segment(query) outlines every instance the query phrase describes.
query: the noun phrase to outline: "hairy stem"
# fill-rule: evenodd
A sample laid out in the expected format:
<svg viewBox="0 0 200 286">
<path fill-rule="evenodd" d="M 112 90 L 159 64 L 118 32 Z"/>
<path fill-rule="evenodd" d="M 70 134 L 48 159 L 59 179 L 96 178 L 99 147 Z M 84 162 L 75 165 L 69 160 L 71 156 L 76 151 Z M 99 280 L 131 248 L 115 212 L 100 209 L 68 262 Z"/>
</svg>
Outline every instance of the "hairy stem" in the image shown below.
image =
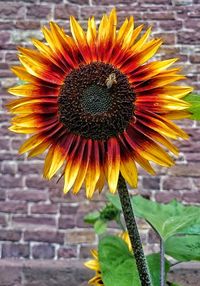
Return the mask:
<svg viewBox="0 0 200 286">
<path fill-rule="evenodd" d="M 160 286 L 165 286 L 165 255 L 164 242 L 162 238 L 160 236 Z"/>
<path fill-rule="evenodd" d="M 137 268 L 138 270 L 141 283 L 141 286 L 150 286 L 152 285 L 150 276 L 146 260 L 142 246 L 142 244 L 138 230 L 135 218 L 130 199 L 128 191 L 125 180 L 124 179 L 120 173 L 119 177 L 118 186 L 118 191 L 121 203 L 125 221 L 132 247 L 136 262 Z"/>
</svg>

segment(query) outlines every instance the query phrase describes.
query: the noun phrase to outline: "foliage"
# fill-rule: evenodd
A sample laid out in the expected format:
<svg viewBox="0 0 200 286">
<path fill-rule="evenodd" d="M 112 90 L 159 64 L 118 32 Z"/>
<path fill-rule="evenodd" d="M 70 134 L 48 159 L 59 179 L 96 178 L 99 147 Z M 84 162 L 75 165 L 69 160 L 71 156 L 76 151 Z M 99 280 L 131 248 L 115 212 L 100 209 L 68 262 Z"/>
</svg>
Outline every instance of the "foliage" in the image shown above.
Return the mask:
<svg viewBox="0 0 200 286">
<path fill-rule="evenodd" d="M 135 261 L 125 242 L 121 238 L 114 236 L 107 236 L 100 240 L 99 247 L 99 257 L 102 274 L 104 284 L 107 286 L 140 286 L 140 282 Z M 160 286 L 160 254 L 156 253 L 149 255 L 146 257 L 151 275 L 152 281 L 153 286 Z M 167 273 L 170 268 L 170 263 L 165 259 L 165 267 Z"/>
<path fill-rule="evenodd" d="M 131 201 L 134 212 L 137 217 L 143 219 L 150 224 L 157 233 L 164 241 L 165 253 L 173 258 L 179 263 L 183 261 L 200 261 L 200 208 L 196 206 L 186 206 L 175 200 L 167 204 L 153 202 L 140 196 L 132 196 Z M 105 286 L 140 286 L 140 282 L 135 262 L 125 242 L 120 238 L 116 236 L 112 236 L 104 235 L 99 244 L 99 257 L 102 274 L 102 278 Z M 106 232 L 106 228 L 109 221 L 116 221 L 123 230 L 123 226 L 120 219 L 122 211 L 119 196 L 108 194 L 107 197 L 109 202 L 104 208 L 97 212 L 90 213 L 85 217 L 85 221 L 93 225 L 97 234 L 101 234 Z M 160 286 L 160 253 L 154 253 L 147 256 L 148 263 L 153 282 L 153 286 Z M 165 258 L 165 269 L 167 273 L 172 265 Z M 167 280 L 166 285 L 175 286 L 181 286 Z"/>
<path fill-rule="evenodd" d="M 113 220 L 117 222 L 119 221 L 120 210 L 117 209 L 112 203 L 108 203 L 102 210 L 93 212 L 90 213 L 85 216 L 84 219 L 85 222 L 93 225 L 94 227 L 95 232 L 99 235 L 103 233 L 107 230 L 107 224 L 108 222 Z"/>
<path fill-rule="evenodd" d="M 185 97 L 184 96 L 184 100 L 191 104 L 191 108 L 190 106 L 189 111 L 190 111 L 192 115 L 191 114 L 191 119 L 198 120 L 200 120 L 200 95 L 194 94 L 190 94 Z"/>
<path fill-rule="evenodd" d="M 132 206 L 134 210 L 136 216 L 145 219 L 157 232 L 165 241 L 170 237 L 179 233 L 186 234 L 190 233 L 193 234 L 200 234 L 200 208 L 195 206 L 186 206 L 174 200 L 167 204 L 158 203 L 146 199 L 140 196 L 133 196 L 131 199 Z M 109 194 L 108 199 L 118 210 L 122 210 L 118 196 L 113 195 Z"/>
</svg>

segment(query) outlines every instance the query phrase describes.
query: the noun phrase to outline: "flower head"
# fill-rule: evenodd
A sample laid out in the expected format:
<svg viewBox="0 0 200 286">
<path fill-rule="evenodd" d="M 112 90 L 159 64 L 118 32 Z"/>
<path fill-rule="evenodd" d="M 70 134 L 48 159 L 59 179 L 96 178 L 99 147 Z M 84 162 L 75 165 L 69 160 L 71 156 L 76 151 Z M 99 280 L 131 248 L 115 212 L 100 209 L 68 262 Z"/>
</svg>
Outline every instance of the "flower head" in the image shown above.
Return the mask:
<svg viewBox="0 0 200 286">
<path fill-rule="evenodd" d="M 10 94 L 22 97 L 8 104 L 9 110 L 16 115 L 12 120 L 11 131 L 33 135 L 20 148 L 19 153 L 29 152 L 29 157 L 38 155 L 48 149 L 44 167 L 44 177 L 51 179 L 61 167 L 64 180 L 64 192 L 67 193 L 71 188 L 75 194 L 85 185 L 87 197 L 91 197 L 96 190 L 101 191 L 106 181 L 111 192 L 116 192 L 119 172 L 132 187 L 137 187 L 137 172 L 136 163 L 142 166 L 148 173 L 155 174 L 149 161 L 168 167 L 173 165 L 173 160 L 161 146 L 178 155 L 178 150 L 167 138 L 177 139 L 179 137 L 186 139 L 188 135 L 174 124 L 170 119 L 180 119 L 189 116 L 188 105 L 182 98 L 191 91 L 191 87 L 173 84 L 185 77 L 179 73 L 180 68 L 170 68 L 177 59 L 147 62 L 154 55 L 162 43 L 161 39 L 148 39 L 151 32 L 151 27 L 139 37 L 144 25 L 134 28 L 133 17 L 126 19 L 118 30 L 116 12 L 114 8 L 109 15 L 103 15 L 98 30 L 94 18 L 89 18 L 86 32 L 74 18 L 70 17 L 71 36 L 65 34 L 62 28 L 50 21 L 50 28 L 44 27 L 42 30 L 47 44 L 34 39 L 33 43 L 36 49 L 19 48 L 19 59 L 22 65 L 13 67 L 12 71 L 25 83 L 9 89 Z"/>
<path fill-rule="evenodd" d="M 94 271 L 95 271 L 95 276 L 91 279 L 89 280 L 89 284 L 92 285 L 96 286 L 100 286 L 104 285 L 103 281 L 102 280 L 101 269 L 98 256 L 98 251 L 95 249 L 91 250 L 92 257 L 94 258 L 83 264 L 86 266 L 86 267 Z M 124 242 L 126 243 L 131 253 L 132 249 L 130 239 L 128 233 L 129 232 L 125 232 L 127 231 L 123 232 L 119 235 Z"/>
</svg>

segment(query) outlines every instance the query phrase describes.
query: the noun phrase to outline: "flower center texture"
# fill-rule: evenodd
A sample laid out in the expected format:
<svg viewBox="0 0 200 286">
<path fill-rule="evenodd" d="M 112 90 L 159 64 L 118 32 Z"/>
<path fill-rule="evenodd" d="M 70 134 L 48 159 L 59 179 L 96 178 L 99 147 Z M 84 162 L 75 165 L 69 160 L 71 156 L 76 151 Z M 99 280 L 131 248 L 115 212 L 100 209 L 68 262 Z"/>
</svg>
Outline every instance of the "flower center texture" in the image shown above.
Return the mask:
<svg viewBox="0 0 200 286">
<path fill-rule="evenodd" d="M 95 140 L 105 140 L 110 137 L 119 135 L 123 132 L 134 115 L 134 107 L 135 95 L 130 85 L 126 76 L 110 64 L 95 62 L 87 65 L 83 65 L 78 68 L 71 71 L 66 77 L 63 85 L 62 85 L 58 99 L 59 113 L 59 118 L 69 131 L 78 135 Z"/>
</svg>

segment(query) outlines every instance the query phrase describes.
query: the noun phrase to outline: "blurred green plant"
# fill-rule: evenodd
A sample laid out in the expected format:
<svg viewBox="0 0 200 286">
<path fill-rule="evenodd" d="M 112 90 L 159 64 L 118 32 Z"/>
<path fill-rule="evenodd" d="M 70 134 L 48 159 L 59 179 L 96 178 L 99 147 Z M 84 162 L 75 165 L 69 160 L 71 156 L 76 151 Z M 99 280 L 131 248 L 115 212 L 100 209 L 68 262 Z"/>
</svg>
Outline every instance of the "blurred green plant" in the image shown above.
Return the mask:
<svg viewBox="0 0 200 286">
<path fill-rule="evenodd" d="M 191 108 L 190 106 L 189 110 L 191 113 L 192 114 L 190 119 L 196 120 L 200 120 L 200 95 L 196 94 L 190 94 L 185 97 L 184 96 L 184 100 L 191 104 Z"/>
<path fill-rule="evenodd" d="M 143 219 L 153 228 L 160 238 L 163 243 L 165 254 L 161 261 L 159 253 L 153 253 L 146 256 L 151 275 L 153 286 L 160 286 L 160 264 L 163 263 L 165 270 L 165 280 L 166 285 L 175 286 L 180 286 L 172 282 L 166 281 L 167 274 L 173 265 L 185 261 L 200 261 L 200 208 L 196 206 L 187 206 L 175 200 L 167 204 L 159 203 L 151 201 L 140 196 L 132 196 L 131 201 L 135 214 L 138 218 Z M 135 262 L 133 260 L 132 255 L 127 246 L 122 239 L 117 236 L 111 236 L 107 234 L 107 226 L 110 221 L 115 221 L 124 232 L 124 227 L 121 218 L 122 211 L 120 201 L 118 195 L 107 194 L 108 201 L 105 207 L 97 212 L 90 213 L 84 217 L 85 222 L 92 224 L 97 235 L 104 234 L 99 243 L 98 250 L 103 282 L 105 286 L 140 286 L 140 282 Z M 170 260 L 175 259 L 175 263 L 173 264 L 166 259 L 165 255 L 171 256 Z M 123 277 L 119 277 L 120 273 L 124 273 Z"/>
</svg>

